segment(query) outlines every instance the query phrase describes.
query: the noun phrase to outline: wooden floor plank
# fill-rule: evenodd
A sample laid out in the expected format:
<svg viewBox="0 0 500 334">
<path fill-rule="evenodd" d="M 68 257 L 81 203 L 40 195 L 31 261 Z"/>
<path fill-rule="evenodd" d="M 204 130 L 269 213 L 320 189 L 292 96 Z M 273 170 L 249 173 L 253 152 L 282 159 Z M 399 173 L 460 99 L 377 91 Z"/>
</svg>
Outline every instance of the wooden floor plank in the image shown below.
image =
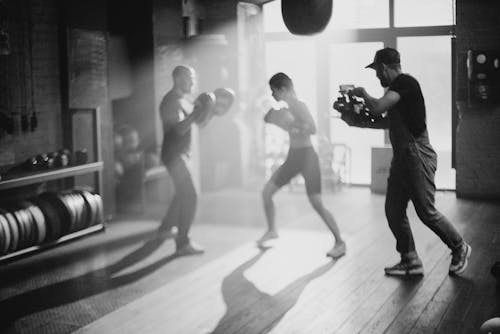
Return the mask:
<svg viewBox="0 0 500 334">
<path fill-rule="evenodd" d="M 356 237 L 350 240 L 352 245 L 348 250 L 348 255 L 344 258 L 340 259 L 327 273 L 313 282 L 307 287 L 307 291 L 302 294 L 297 305 L 309 305 L 310 301 L 320 302 L 315 296 L 315 291 L 320 291 L 323 296 L 327 295 L 330 288 L 333 289 L 338 288 L 340 284 L 354 274 L 352 271 L 357 266 L 353 266 L 352 262 L 346 260 L 350 257 L 355 257 L 360 256 L 362 252 L 366 252 L 366 245 L 371 241 L 366 236 L 374 237 L 374 230 L 368 229 Z M 271 307 L 268 305 L 267 309 L 250 305 L 250 307 L 242 314 L 235 313 L 232 318 L 229 318 L 227 324 L 221 324 L 221 332 L 230 332 L 257 333 L 265 329 L 269 330 L 276 321 L 276 318 L 281 318 L 284 312 L 290 308 L 295 297 L 291 299 L 287 298 L 286 295 L 276 296 L 282 299 L 287 307 Z M 296 329 L 296 325 L 292 324 L 292 328 Z M 280 323 L 287 323 L 285 320 Z M 329 284 L 326 288 L 324 284 Z M 338 280 L 332 280 L 333 277 Z M 288 314 L 294 313 L 290 311 Z M 306 313 L 301 314 L 306 316 Z M 303 320 L 298 321 L 303 322 Z"/>
<path fill-rule="evenodd" d="M 242 263 L 223 279 L 219 291 L 226 306 L 226 312 L 219 320 L 213 331 L 218 333 L 235 332 L 253 318 L 254 313 L 274 311 L 289 308 L 288 303 L 296 299 L 307 283 L 330 268 L 331 262 L 319 252 L 310 261 L 316 265 L 298 275 L 287 264 L 283 262 L 283 271 L 271 270 L 265 266 L 257 270 L 257 278 L 252 281 L 252 275 L 247 273 L 259 265 L 259 260 L 266 261 L 266 257 L 271 259 L 275 267 L 280 266 L 279 258 L 270 253 L 276 251 L 272 249 L 263 254 L 263 259 L 256 258 Z M 267 292 L 258 286 L 258 281 L 273 280 L 288 282 L 276 292 Z M 200 317 L 197 322 L 185 323 L 183 330 L 188 331 L 194 327 L 199 328 L 210 328 L 210 318 Z M 297 258 L 295 265 L 300 266 L 306 258 Z M 286 278 L 287 274 L 294 277 L 292 281 Z M 266 278 L 266 272 L 273 276 Z M 297 253 L 291 255 L 297 257 Z M 286 235 L 281 237 L 287 239 Z"/>
<path fill-rule="evenodd" d="M 485 317 L 495 314 L 499 310 L 498 291 L 489 273 L 492 259 L 500 248 L 498 235 L 500 230 L 494 220 L 500 219 L 500 209 L 498 205 L 457 200 L 446 196 L 440 206 L 442 210 L 466 237 L 474 247 L 470 266 L 461 277 L 449 277 L 450 251 L 435 235 L 419 222 L 413 209 L 408 210 L 418 250 L 424 264 L 425 275 L 419 279 L 394 278 L 383 275 L 383 267 L 398 261 L 394 239 L 385 220 L 383 209 L 383 197 L 368 197 L 360 199 L 366 209 L 352 205 L 352 199 L 339 197 L 332 205 L 334 213 L 341 224 L 349 223 L 343 230 L 348 243 L 348 254 L 334 263 L 324 256 L 332 243 L 331 236 L 313 211 L 303 212 L 308 203 L 302 203 L 300 209 L 292 208 L 288 213 L 284 207 L 280 219 L 289 219 L 287 227 L 280 229 L 281 237 L 274 247 L 266 251 L 259 251 L 253 242 L 247 243 L 107 315 L 81 329 L 76 333 L 191 333 L 250 334 L 269 333 L 273 334 L 332 333 L 465 333 L 475 331 Z M 294 228 L 306 224 L 314 225 L 312 229 Z M 291 211 L 303 213 L 294 219 Z"/>
<path fill-rule="evenodd" d="M 418 318 L 409 334 L 426 333 L 433 333 L 438 327 L 444 315 L 450 304 L 454 302 L 456 297 L 459 292 L 461 287 L 455 284 L 455 280 L 448 277 L 444 281 L 435 294 L 426 306 L 422 313 Z"/>
<path fill-rule="evenodd" d="M 378 232 L 377 240 L 362 238 L 360 241 L 354 240 L 348 254 L 345 258 L 340 259 L 330 271 L 322 277 L 316 280 L 315 284 L 308 287 L 307 293 L 304 294 L 294 308 L 290 310 L 282 320 L 270 333 L 299 333 L 304 331 L 306 326 L 310 323 L 320 314 L 329 308 L 330 304 L 342 297 L 337 294 L 346 293 L 355 286 L 353 278 L 359 279 L 364 277 L 363 273 L 376 265 L 373 264 L 378 257 L 374 245 L 383 244 L 388 240 L 385 234 Z M 354 262 L 348 259 L 359 258 L 365 259 L 365 262 Z M 374 233 L 370 232 L 367 235 L 374 237 Z"/>
<path fill-rule="evenodd" d="M 401 284 L 395 292 L 389 296 L 387 300 L 374 316 L 362 330 L 363 333 L 380 333 L 386 330 L 409 302 L 413 298 L 416 296 L 420 288 L 433 278 L 433 270 L 436 266 L 443 267 L 447 262 L 444 258 L 444 250 L 441 246 L 439 256 L 432 256 L 429 260 L 427 264 L 426 274 L 421 279 L 415 278 L 408 280 L 402 280 Z"/>
<path fill-rule="evenodd" d="M 423 312 L 428 303 L 434 296 L 436 292 L 448 276 L 448 269 L 449 261 L 448 257 L 443 255 L 437 262 L 437 264 L 432 272 L 426 275 L 427 279 L 423 283 L 418 289 L 414 297 L 403 307 L 401 312 L 396 317 L 389 327 L 385 332 L 391 334 L 408 333 L 412 328 Z"/>
<path fill-rule="evenodd" d="M 377 264 L 377 259 L 379 254 L 384 255 L 383 251 L 374 256 L 373 248 L 368 248 L 361 258 L 365 259 L 365 264 L 354 268 L 354 271 L 350 271 L 347 277 L 342 273 L 324 284 L 311 291 L 308 299 L 306 299 L 287 315 L 272 333 L 298 333 L 311 332 L 320 333 L 316 331 L 310 331 L 310 326 L 314 324 L 316 320 L 327 314 L 334 313 L 340 304 L 341 304 L 369 278 L 377 272 L 380 272 L 380 268 Z M 310 311 L 308 313 L 312 320 L 305 319 L 301 315 L 306 309 Z"/>
<path fill-rule="evenodd" d="M 395 253 L 389 240 L 393 237 L 386 234 L 387 239 L 382 243 L 377 242 L 371 244 L 368 250 L 370 256 L 362 256 L 358 258 L 363 260 L 358 268 L 358 271 L 350 274 L 350 278 L 345 281 L 349 284 L 340 284 L 336 282 L 332 282 L 332 292 L 328 294 L 328 290 L 324 288 L 313 300 L 303 304 L 302 308 L 297 308 L 297 312 L 289 312 L 285 319 L 290 318 L 295 320 L 291 322 L 282 321 L 272 333 L 316 333 L 329 332 L 335 329 L 344 319 L 344 317 L 349 315 L 349 310 L 357 304 L 362 302 L 365 298 L 361 297 L 360 292 L 371 289 L 370 282 L 370 278 L 384 279 L 383 268 L 391 253 Z M 305 318 L 303 314 L 309 314 L 309 318 Z M 436 239 L 430 242 L 436 245 Z M 349 302 L 353 302 L 350 309 Z M 284 323 L 289 326 L 283 326 Z"/>
<path fill-rule="evenodd" d="M 485 238 L 490 240 L 487 233 L 483 233 L 485 225 L 489 225 L 494 215 L 492 210 L 488 210 L 489 204 L 476 204 L 475 210 L 470 210 L 469 215 L 476 225 L 474 229 L 468 229 L 465 236 L 467 240 L 472 246 L 472 255 L 470 259 L 470 264 L 465 273 L 455 278 L 456 285 L 461 289 L 459 293 L 444 315 L 442 320 L 438 327 L 438 332 L 444 333 L 452 328 L 458 327 L 457 333 L 468 333 L 477 331 L 480 324 L 474 323 L 470 320 L 466 320 L 471 313 L 478 317 L 477 312 L 479 306 L 485 298 L 489 300 L 495 297 L 487 293 L 488 286 L 492 287 L 492 282 L 488 283 L 484 281 L 488 276 L 489 269 L 487 261 L 483 260 L 489 257 L 486 245 L 491 242 L 485 242 Z"/>
<path fill-rule="evenodd" d="M 185 309 L 183 313 L 176 314 L 178 309 L 176 306 L 179 302 L 195 295 L 203 290 L 201 284 L 206 278 L 215 281 L 220 280 L 240 261 L 241 257 L 249 257 L 256 253 L 255 248 L 251 247 L 247 246 L 237 250 L 222 258 L 211 263 L 211 265 L 200 269 L 172 283 L 166 285 L 157 291 L 147 295 L 140 299 L 133 302 L 86 327 L 82 328 L 79 332 L 84 333 L 114 333 L 163 332 L 165 324 L 175 324 L 179 316 L 186 316 Z M 174 314 L 178 317 L 167 318 L 165 317 L 170 314 Z"/>
<path fill-rule="evenodd" d="M 380 279 L 380 283 L 376 290 L 371 294 L 367 295 L 366 299 L 360 307 L 354 312 L 350 316 L 337 331 L 339 333 L 356 333 L 363 332 L 364 328 L 368 326 L 369 321 L 376 317 L 381 308 L 382 308 L 401 285 L 403 282 L 408 280 L 418 282 L 418 279 L 414 280 L 405 278 L 389 277 L 385 276 Z M 421 254 L 421 255 L 428 268 L 437 262 L 438 257 L 432 255 L 438 253 L 443 247 L 435 240 L 432 248 L 424 248 L 428 251 Z"/>
<path fill-rule="evenodd" d="M 226 277 L 244 260 L 258 253 L 252 245 L 243 252 L 238 251 L 228 259 L 225 258 L 210 264 L 207 268 L 203 268 L 175 283 L 164 288 L 162 292 L 156 294 L 164 297 L 152 298 L 152 300 L 143 304 L 139 302 L 134 302 L 138 305 L 133 307 L 130 316 L 139 314 L 147 304 L 156 305 L 160 303 L 166 304 L 164 308 L 169 311 L 164 314 L 156 314 L 170 326 L 174 325 L 179 327 L 172 328 L 172 330 L 183 329 L 182 325 L 179 321 L 185 324 L 192 324 L 190 320 L 189 314 L 199 318 L 199 314 L 206 314 L 207 301 L 218 298 L 220 283 Z M 105 327 L 101 328 L 94 324 L 96 330 L 105 330 L 107 333 L 120 327 L 122 324 L 119 318 L 115 324 L 108 318 Z M 150 314 L 147 318 L 145 322 L 154 321 L 155 316 Z M 136 328 L 134 327 L 128 328 L 129 323 L 125 323 L 126 327 L 125 331 L 129 330 L 133 332 Z M 355 252 L 357 242 L 353 244 L 351 252 Z M 365 233 L 370 235 L 370 230 Z M 201 309 L 196 309 L 197 304 Z M 125 320 L 130 317 L 124 316 Z M 147 328 L 153 331 L 154 328 Z M 324 252 L 322 255 L 324 260 Z M 123 308 L 120 312 L 124 312 Z"/>
<path fill-rule="evenodd" d="M 450 260 L 449 255 L 440 260 L 440 265 L 436 266 L 432 272 L 430 278 L 426 280 L 425 284 L 420 287 L 417 293 L 397 316 L 385 333 L 407 333 L 411 331 L 415 328 L 417 323 L 424 326 L 428 321 L 422 317 L 424 310 L 427 309 L 427 320 L 429 320 L 429 312 L 432 312 L 432 320 L 436 317 L 440 319 L 447 308 L 442 305 L 436 310 L 431 305 L 433 300 L 437 299 L 436 296 L 442 286 L 450 277 L 448 274 L 448 268 Z M 465 218 L 469 219 L 475 215 L 470 211 Z M 431 328 L 430 324 L 428 330 L 438 326 L 439 322 L 436 322 Z M 423 326 L 417 326 L 416 331 L 423 329 Z M 454 219 L 456 215 L 451 215 L 448 219 Z M 441 310 L 441 316 L 434 312 Z M 451 252 L 446 247 L 446 253 Z M 448 298 L 452 298 L 451 294 L 448 294 Z"/>
<path fill-rule="evenodd" d="M 428 251 L 421 253 L 422 260 L 429 266 L 433 266 L 439 256 L 434 254 L 440 254 L 441 248 L 437 242 L 435 242 L 434 247 L 428 249 Z M 360 322 L 358 318 L 357 320 L 355 315 L 360 314 L 359 310 L 356 310 L 350 320 L 346 320 L 345 322 L 350 321 L 355 321 L 359 324 Z M 368 301 L 364 301 L 365 305 L 366 304 L 376 303 L 376 299 L 375 299 L 370 295 Z M 399 278 L 395 278 L 401 284 L 406 284 Z M 381 276 L 380 280 L 384 281 L 388 279 L 385 277 Z M 392 292 L 385 296 L 387 301 L 388 296 L 392 296 Z M 367 314 L 366 316 L 368 317 L 371 315 Z M 379 301 L 383 300 L 381 297 Z M 360 330 L 358 331 L 364 331 L 364 329 Z M 428 275 L 428 273 L 425 274 Z"/>
</svg>

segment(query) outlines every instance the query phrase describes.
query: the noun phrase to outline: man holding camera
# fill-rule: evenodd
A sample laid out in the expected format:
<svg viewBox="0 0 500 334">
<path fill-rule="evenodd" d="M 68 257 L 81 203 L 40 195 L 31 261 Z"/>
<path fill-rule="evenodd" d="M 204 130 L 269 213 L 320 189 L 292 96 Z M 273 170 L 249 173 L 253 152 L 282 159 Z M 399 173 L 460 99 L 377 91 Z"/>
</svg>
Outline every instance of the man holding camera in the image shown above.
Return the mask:
<svg viewBox="0 0 500 334">
<path fill-rule="evenodd" d="M 423 275 L 423 265 L 417 253 L 406 210 L 409 201 L 413 201 L 418 217 L 452 250 L 452 256 L 449 274 L 460 274 L 466 269 L 471 252 L 471 248 L 446 217 L 435 208 L 435 188 L 434 178 L 437 165 L 437 156 L 429 141 L 426 123 L 426 112 L 424 100 L 418 81 L 410 75 L 402 73 L 399 52 L 392 48 L 385 48 L 376 52 L 374 62 L 365 67 L 374 69 L 381 84 L 387 90 L 381 98 L 371 97 L 362 86 L 352 89 L 352 95 L 363 98 L 371 114 L 376 116 L 387 112 L 387 117 L 368 126 L 371 127 L 388 128 L 393 151 L 393 155 L 388 181 L 385 210 L 389 226 L 396 239 L 396 249 L 401 255 L 401 261 L 385 269 L 386 275 Z M 342 119 L 350 125 L 365 127 L 367 123 L 359 125 L 351 113 L 342 113 Z"/>
</svg>

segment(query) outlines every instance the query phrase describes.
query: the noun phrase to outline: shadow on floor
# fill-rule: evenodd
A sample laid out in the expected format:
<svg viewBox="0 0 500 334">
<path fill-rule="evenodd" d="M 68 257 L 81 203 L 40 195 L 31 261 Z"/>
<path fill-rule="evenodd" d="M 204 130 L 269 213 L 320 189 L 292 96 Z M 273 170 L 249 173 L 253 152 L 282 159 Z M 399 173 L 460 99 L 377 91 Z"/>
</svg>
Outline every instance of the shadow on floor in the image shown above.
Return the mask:
<svg viewBox="0 0 500 334">
<path fill-rule="evenodd" d="M 131 273 L 113 277 L 113 275 L 143 260 L 150 255 L 164 243 L 167 239 L 153 238 L 149 238 L 142 246 L 113 264 L 103 268 L 89 272 L 85 274 L 22 293 L 4 300 L 0 302 L 0 312 L 1 316 L 0 327 L 0 332 L 9 329 L 13 330 L 15 321 L 29 315 L 45 310 L 78 301 L 134 282 L 150 274 L 178 257 L 174 254 L 163 258 L 145 267 Z"/>
<path fill-rule="evenodd" d="M 279 323 L 281 319 L 297 302 L 301 294 L 305 288 L 311 281 L 327 272 L 335 263 L 334 261 L 330 262 L 299 278 L 282 289 L 277 293 L 272 295 L 262 292 L 251 282 L 244 276 L 244 272 L 258 261 L 267 250 L 261 248 L 261 252 L 242 264 L 224 278 L 222 285 L 222 293 L 224 301 L 226 305 L 226 313 L 221 319 L 211 334 L 236 333 L 234 332 L 251 333 L 256 333 L 267 332 Z"/>
<path fill-rule="evenodd" d="M 155 236 L 156 230 L 137 233 L 135 232 L 132 234 L 111 240 L 103 239 L 90 244 L 90 246 L 81 247 L 67 247 L 68 245 L 60 245 L 67 248 L 64 251 L 56 252 L 47 257 L 40 259 L 31 258 L 21 264 L 1 268 L 0 275 L 2 278 L 2 286 L 4 287 L 22 280 L 27 279 L 41 272 L 45 272 L 47 267 L 53 270 L 59 268 L 63 268 L 74 263 L 108 253 L 115 249 L 124 248 L 136 243 L 140 243 L 140 241 L 150 239 Z M 96 239 L 99 236 L 95 235 Z M 54 249 L 47 249 L 49 251 Z"/>
</svg>

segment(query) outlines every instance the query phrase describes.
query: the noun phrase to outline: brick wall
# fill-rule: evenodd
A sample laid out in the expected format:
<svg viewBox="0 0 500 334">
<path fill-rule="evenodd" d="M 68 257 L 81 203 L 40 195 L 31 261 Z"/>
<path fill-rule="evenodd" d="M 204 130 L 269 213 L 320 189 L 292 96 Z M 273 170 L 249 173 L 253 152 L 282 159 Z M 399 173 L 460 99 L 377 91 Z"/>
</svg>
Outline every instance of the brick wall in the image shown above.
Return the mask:
<svg viewBox="0 0 500 334">
<path fill-rule="evenodd" d="M 500 2 L 492 0 L 457 0 L 456 34 L 457 38 L 457 108 L 459 115 L 456 140 L 456 189 L 458 197 L 500 199 L 500 106 L 494 106 L 475 108 L 468 107 L 467 100 L 467 79 L 466 54 L 468 49 L 479 50 L 500 50 Z"/>
<path fill-rule="evenodd" d="M 103 186 L 101 193 L 104 202 L 105 216 L 110 217 L 114 211 L 114 188 L 115 184 L 114 171 L 113 124 L 113 118 L 110 105 L 108 87 L 108 44 L 109 38 L 107 30 L 107 2 L 100 0 L 67 0 L 58 2 L 59 6 L 62 29 L 66 29 L 67 44 L 60 54 L 67 79 L 60 80 L 65 84 L 61 89 L 63 105 L 62 111 L 66 109 L 64 103 L 70 108 L 99 108 L 101 119 L 101 150 L 104 167 L 102 174 Z M 90 131 L 90 126 L 78 123 L 79 132 L 84 133 L 86 127 Z M 75 140 L 85 146 L 91 145 L 88 137 L 86 140 Z M 82 178 L 84 183 L 87 176 L 77 178 L 77 182 Z"/>
<path fill-rule="evenodd" d="M 19 110 L 18 106 L 25 107 L 29 114 L 35 109 L 38 119 L 38 126 L 35 131 L 24 132 L 20 130 L 19 115 L 16 115 L 17 129 L 13 134 L 0 133 L 0 169 L 7 169 L 10 165 L 21 163 L 29 157 L 42 153 L 52 152 L 64 148 L 63 111 L 67 107 L 101 107 L 102 130 L 101 134 L 104 165 L 103 179 L 104 185 L 103 193 L 106 213 L 112 213 L 114 200 L 113 191 L 114 178 L 113 174 L 112 133 L 112 118 L 109 111 L 109 102 L 107 88 L 107 43 L 105 2 L 98 0 L 81 1 L 35 0 L 3 0 L 8 9 L 8 27 L 13 51 L 11 55 L 0 57 L 0 101 L 7 101 L 7 114 Z M 60 39 L 62 21 L 71 29 L 81 30 L 97 36 L 91 52 L 88 58 L 94 62 L 81 61 L 77 64 L 89 64 L 73 71 L 72 81 L 68 80 L 66 88 L 61 82 L 62 73 L 65 73 L 65 57 L 69 58 Z M 71 40 L 67 43 L 79 49 L 76 40 Z"/>
<path fill-rule="evenodd" d="M 10 101 L 7 112 L 15 111 L 17 105 L 26 105 L 30 113 L 33 105 L 38 117 L 38 128 L 32 132 L 22 132 L 19 127 L 19 115 L 16 115 L 16 131 L 11 135 L 3 133 L 0 138 L 0 167 L 22 162 L 29 157 L 39 153 L 53 151 L 61 148 L 62 139 L 59 76 L 59 63 L 57 26 L 58 14 L 55 1 L 49 0 L 32 1 L 32 8 L 27 7 L 27 2 L 16 2 L 12 0 L 6 2 L 10 10 L 17 7 L 9 21 L 9 32 L 13 53 L 8 56 L 3 56 L 0 62 L 3 66 L 0 70 L 5 84 L 1 84 L 1 95 L 10 96 Z M 29 45 L 29 33 L 32 33 L 32 45 Z M 31 100 L 31 85 L 33 85 L 33 104 Z M 29 23 L 31 19 L 32 25 L 32 32 L 30 30 Z M 21 63 L 25 64 L 24 69 L 19 67 Z M 33 78 L 30 72 L 31 65 L 33 69 Z M 32 62 L 27 61 L 30 57 L 32 52 Z M 25 8 L 18 8 L 24 4 Z M 10 74 L 4 74 L 8 70 Z M 24 97 L 15 98 L 20 95 Z"/>
</svg>

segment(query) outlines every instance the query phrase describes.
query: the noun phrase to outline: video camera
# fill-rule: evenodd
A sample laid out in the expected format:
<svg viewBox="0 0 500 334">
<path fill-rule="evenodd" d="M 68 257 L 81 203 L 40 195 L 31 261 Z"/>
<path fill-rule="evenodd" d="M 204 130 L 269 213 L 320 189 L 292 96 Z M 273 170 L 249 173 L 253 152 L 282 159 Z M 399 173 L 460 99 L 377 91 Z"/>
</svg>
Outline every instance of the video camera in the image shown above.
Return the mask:
<svg viewBox="0 0 500 334">
<path fill-rule="evenodd" d="M 373 123 L 385 117 L 381 116 L 371 114 L 369 109 L 366 105 L 363 99 L 352 94 L 352 90 L 354 89 L 354 85 L 344 84 L 339 86 L 339 92 L 341 95 L 333 104 L 333 108 L 342 114 L 348 113 L 352 114 L 351 116 L 357 118 L 355 119 L 360 122 L 367 121 Z"/>
</svg>

